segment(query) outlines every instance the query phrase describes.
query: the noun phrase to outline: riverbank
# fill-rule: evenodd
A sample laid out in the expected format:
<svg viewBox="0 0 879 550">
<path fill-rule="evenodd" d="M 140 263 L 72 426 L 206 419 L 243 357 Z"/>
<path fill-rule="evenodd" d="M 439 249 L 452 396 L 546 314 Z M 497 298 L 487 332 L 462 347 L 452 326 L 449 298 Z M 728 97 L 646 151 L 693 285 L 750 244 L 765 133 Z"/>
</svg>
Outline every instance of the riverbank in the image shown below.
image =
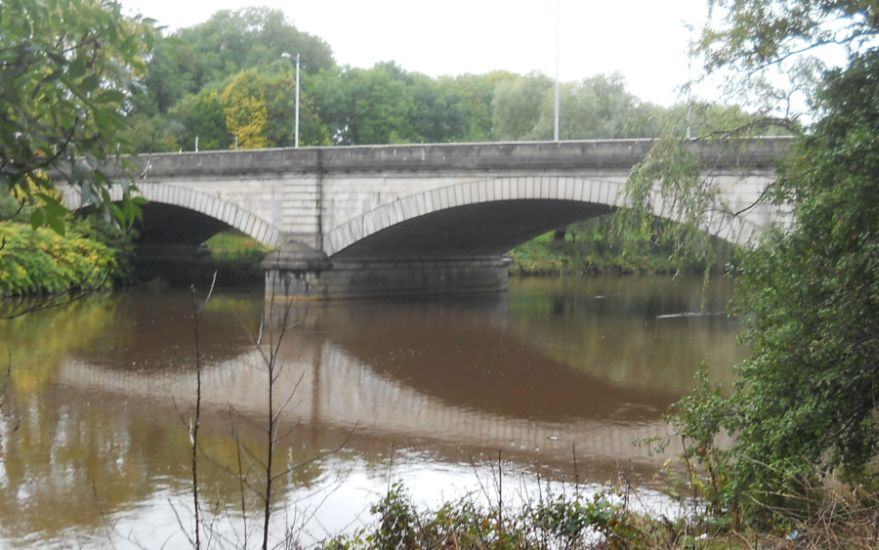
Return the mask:
<svg viewBox="0 0 879 550">
<path fill-rule="evenodd" d="M 574 494 L 541 494 L 535 499 L 511 506 L 505 502 L 503 480 L 499 474 L 482 494 L 447 502 L 432 510 L 416 506 L 406 487 L 398 482 L 390 485 L 385 495 L 369 508 L 376 520 L 353 534 L 336 536 L 316 545 L 324 550 L 383 548 L 624 549 L 744 550 L 757 548 L 774 549 L 876 548 L 877 536 L 876 512 L 841 498 L 829 498 L 827 507 L 814 516 L 784 525 L 778 525 L 774 531 L 732 528 L 732 518 L 713 516 L 686 498 L 680 498 L 679 515 L 639 511 L 640 496 L 621 476 L 621 482 L 589 494 L 581 493 L 574 486 Z"/>
<path fill-rule="evenodd" d="M 525 276 L 594 275 L 602 274 L 617 275 L 642 274 L 667 274 L 676 272 L 676 266 L 668 259 L 668 255 L 654 254 L 624 254 L 614 248 L 596 247 L 593 243 L 583 240 L 556 240 L 553 233 L 547 233 L 508 252 L 512 260 L 511 274 Z"/>
<path fill-rule="evenodd" d="M 77 291 L 98 291 L 159 278 L 176 285 L 202 284 L 210 281 L 213 273 L 219 272 L 224 285 L 243 285 L 260 283 L 264 276 L 261 264 L 267 249 L 245 236 L 230 232 L 220 233 L 208 241 L 205 256 L 180 264 L 152 266 L 136 264 L 135 245 L 128 238 L 94 220 L 71 220 L 67 222 L 64 235 L 44 227 L 33 229 L 29 224 L 12 221 L 0 221 L 0 297 L 8 298 L 23 296 L 53 295 Z"/>
<path fill-rule="evenodd" d="M 734 248 L 726 243 L 714 240 L 711 261 L 691 255 L 682 258 L 675 254 L 672 246 L 658 244 L 646 237 L 633 239 L 629 244 L 613 229 L 613 216 L 605 216 L 574 224 L 562 230 L 546 233 L 511 250 L 509 254 L 512 260 L 511 273 L 515 275 L 533 276 L 584 275 L 656 275 L 684 273 L 703 274 L 708 262 L 712 269 L 721 272 L 734 260 Z"/>
<path fill-rule="evenodd" d="M 511 506 L 509 494 L 504 501 L 503 473 L 499 470 L 491 485 L 482 494 L 444 503 L 436 510 L 418 509 L 405 486 L 398 482 L 390 485 L 386 494 L 368 510 L 377 518 L 372 524 L 352 534 L 333 537 L 318 546 L 325 550 L 384 548 L 504 548 L 514 549 L 537 548 L 664 548 L 666 540 L 679 541 L 687 548 L 706 548 L 694 534 L 686 534 L 689 521 L 684 517 L 662 522 L 647 515 L 634 512 L 629 508 L 633 494 L 627 490 L 600 491 L 587 496 L 574 487 L 575 494 L 549 494 Z"/>
</svg>

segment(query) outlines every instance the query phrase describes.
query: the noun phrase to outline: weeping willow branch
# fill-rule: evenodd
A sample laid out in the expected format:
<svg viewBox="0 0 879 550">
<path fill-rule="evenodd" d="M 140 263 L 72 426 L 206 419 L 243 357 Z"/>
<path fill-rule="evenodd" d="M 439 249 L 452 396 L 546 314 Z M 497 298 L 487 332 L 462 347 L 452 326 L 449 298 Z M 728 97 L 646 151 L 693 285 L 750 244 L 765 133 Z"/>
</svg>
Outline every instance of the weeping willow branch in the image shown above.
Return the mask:
<svg viewBox="0 0 879 550">
<path fill-rule="evenodd" d="M 703 176 L 703 162 L 686 147 L 690 140 L 667 136 L 657 140 L 644 159 L 633 168 L 623 192 L 625 207 L 615 217 L 614 228 L 624 243 L 624 254 L 635 253 L 637 247 L 646 242 L 671 247 L 671 260 L 680 269 L 687 258 L 695 258 L 709 265 L 716 259 L 710 237 L 702 228 L 707 225 L 710 215 L 721 208 L 718 185 L 712 176 Z"/>
</svg>

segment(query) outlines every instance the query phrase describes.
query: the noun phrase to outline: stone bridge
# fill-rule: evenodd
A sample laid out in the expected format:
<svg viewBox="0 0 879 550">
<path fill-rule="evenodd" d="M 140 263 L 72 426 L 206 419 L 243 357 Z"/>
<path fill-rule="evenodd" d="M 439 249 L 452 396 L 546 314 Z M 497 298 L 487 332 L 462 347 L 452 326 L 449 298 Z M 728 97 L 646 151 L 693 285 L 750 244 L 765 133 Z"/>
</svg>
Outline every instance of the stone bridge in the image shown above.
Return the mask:
<svg viewBox="0 0 879 550">
<path fill-rule="evenodd" d="M 381 294 L 498 290 L 506 287 L 508 261 L 503 255 L 512 248 L 544 232 L 624 206 L 623 187 L 633 167 L 642 160 L 653 143 L 649 140 L 591 141 L 413 145 L 221 151 L 141 156 L 134 171 L 141 194 L 151 202 L 144 209 L 143 247 L 195 247 L 215 233 L 230 226 L 274 248 L 266 261 L 266 293 L 303 298 L 327 298 Z M 712 179 L 726 208 L 736 211 L 754 203 L 774 177 L 774 164 L 791 146 L 788 138 L 758 138 L 727 144 L 693 142 L 688 146 L 704 165 L 703 177 Z M 719 215 L 709 217 L 704 227 L 710 234 L 739 245 L 752 242 L 761 229 L 780 217 L 765 204 L 732 221 Z M 656 198 L 651 208 L 658 217 L 675 219 L 675 209 Z M 66 190 L 65 203 L 74 210 L 82 206 L 78 191 Z M 119 170 L 112 177 L 125 177 Z"/>
</svg>

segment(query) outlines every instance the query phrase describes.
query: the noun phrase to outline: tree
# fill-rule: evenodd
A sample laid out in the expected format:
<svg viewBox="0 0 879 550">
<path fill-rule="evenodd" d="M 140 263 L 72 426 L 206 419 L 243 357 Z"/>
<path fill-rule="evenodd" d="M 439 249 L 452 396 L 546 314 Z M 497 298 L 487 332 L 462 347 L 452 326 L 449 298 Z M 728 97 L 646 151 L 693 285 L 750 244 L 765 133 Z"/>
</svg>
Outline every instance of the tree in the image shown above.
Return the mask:
<svg viewBox="0 0 879 550">
<path fill-rule="evenodd" d="M 879 13 L 874 2 L 820 0 L 806 2 L 731 0 L 714 3 L 727 12 L 719 29 L 707 29 L 702 42 L 708 68 L 758 71 L 824 45 L 843 44 L 849 51 L 848 63 L 825 73 L 813 97 L 816 121 L 801 134 L 791 155 L 780 168 L 778 180 L 768 198 L 793 210 L 790 228 L 772 230 L 757 248 L 744 254 L 736 300 L 739 315 L 748 322 L 745 339 L 753 354 L 739 366 L 740 381 L 706 434 L 699 411 L 718 410 L 716 394 L 709 400 L 694 398 L 683 403 L 676 423 L 699 443 L 703 459 L 713 455 L 724 468 L 719 498 L 725 508 L 760 522 L 806 509 L 814 500 L 801 497 L 819 488 L 826 476 L 833 475 L 850 484 L 855 494 L 876 496 L 878 487 L 870 465 L 879 455 L 879 283 L 879 52 L 868 39 L 879 34 Z M 730 452 L 704 453 L 722 428 L 736 435 Z"/>
<path fill-rule="evenodd" d="M 722 13 L 722 21 L 705 29 L 699 47 L 705 58 L 705 68 L 710 71 L 727 68 L 746 74 L 761 70 L 826 46 L 843 46 L 853 53 L 876 37 L 879 26 L 875 2 L 868 0 L 811 0 L 800 2 L 781 0 L 709 0 L 709 6 Z"/>
<path fill-rule="evenodd" d="M 193 94 L 208 85 L 219 85 L 227 78 L 243 70 L 262 67 L 275 63 L 283 53 L 300 54 L 302 71 L 312 74 L 330 68 L 334 65 L 331 49 L 323 40 L 298 30 L 286 17 L 281 10 L 265 8 L 247 8 L 236 11 L 222 10 L 215 13 L 204 23 L 183 29 L 174 35 L 173 50 L 182 49 L 184 53 L 176 54 L 169 60 L 175 67 L 167 77 L 163 77 L 156 82 L 168 86 L 177 86 L 175 79 L 182 74 L 194 87 L 185 91 Z"/>
<path fill-rule="evenodd" d="M 434 79 L 421 74 L 412 74 L 410 87 L 413 99 L 413 109 L 411 123 L 414 141 L 425 143 L 446 143 L 464 140 L 466 131 L 461 104 L 461 98 L 453 80 L 449 78 Z"/>
<path fill-rule="evenodd" d="M 133 208 L 119 209 L 110 205 L 107 179 L 99 169 L 100 164 L 117 152 L 126 150 L 126 144 L 119 141 L 120 131 L 126 127 L 125 113 L 132 93 L 144 68 L 144 57 L 154 41 L 151 21 L 121 16 L 121 5 L 109 0 L 9 0 L 0 4 L 0 160 L 0 192 L 13 194 L 21 200 L 39 203 L 30 216 L 35 227 L 47 223 L 59 232 L 63 230 L 64 211 L 57 197 L 50 192 L 59 177 L 80 187 L 90 200 L 101 203 L 130 222 L 134 214 Z"/>
<path fill-rule="evenodd" d="M 512 73 L 500 71 L 495 71 L 490 73 L 479 75 L 470 74 L 459 76 L 454 79 L 454 86 L 460 98 L 460 107 L 465 127 L 463 141 L 486 141 L 490 139 L 492 134 L 493 102 L 496 88 L 499 82 L 514 78 Z"/>
<path fill-rule="evenodd" d="M 642 109 L 639 100 L 626 90 L 624 80 L 620 74 L 609 75 L 599 75 L 574 83 L 565 83 L 560 90 L 560 109 L 563 114 L 560 126 L 560 139 L 610 139 L 652 137 L 658 135 L 662 117 L 651 118 L 656 112 Z M 532 135 L 541 139 L 552 139 L 554 120 L 554 100 L 552 95 L 547 95 L 542 102 L 540 116 Z"/>
<path fill-rule="evenodd" d="M 221 96 L 226 122 L 226 126 L 229 130 L 238 140 L 238 146 L 244 149 L 256 149 L 268 146 L 266 132 L 268 121 L 268 111 L 263 83 L 255 69 L 239 73 L 224 90 Z"/>
<path fill-rule="evenodd" d="M 259 73 L 269 112 L 265 132 L 266 144 L 279 146 L 292 145 L 292 68 L 289 60 L 282 59 L 282 53 L 300 54 L 303 82 L 311 75 L 334 66 L 332 51 L 323 40 L 298 30 L 279 9 L 248 8 L 236 11 L 222 10 L 213 14 L 206 22 L 183 29 L 159 39 L 150 58 L 143 92 L 132 97 L 132 113 L 143 133 L 135 133 L 131 138 L 141 152 L 193 148 L 195 136 L 199 136 L 200 148 L 211 149 L 230 146 L 234 141 L 233 133 L 225 129 L 225 114 L 219 117 L 208 95 L 210 90 L 223 90 L 239 72 L 252 69 Z M 301 142 L 312 144 L 327 143 L 326 130 L 317 118 L 316 110 L 303 85 L 301 104 Z M 284 126 L 289 118 L 290 126 Z"/>
<path fill-rule="evenodd" d="M 139 106 L 139 111 L 152 116 L 169 112 L 174 105 L 183 98 L 200 90 L 195 81 L 199 73 L 198 67 L 199 63 L 192 45 L 176 37 L 158 39 L 149 62 L 147 74 L 144 80 L 145 89 L 142 95 L 143 101 Z"/>
<path fill-rule="evenodd" d="M 233 134 L 227 128 L 224 104 L 216 90 L 204 89 L 200 93 L 187 96 L 175 105 L 171 112 L 172 116 L 181 126 L 178 136 L 178 143 L 188 149 L 192 147 L 197 137 L 199 141 L 199 148 L 205 150 L 228 148 L 233 138 Z"/>
<path fill-rule="evenodd" d="M 393 64 L 379 64 L 370 69 L 349 68 L 322 72 L 314 81 L 314 99 L 322 120 L 329 128 L 333 143 L 343 145 L 398 143 L 412 142 L 415 135 L 411 123 L 414 106 L 411 89 L 405 81 L 403 72 Z"/>
<path fill-rule="evenodd" d="M 512 79 L 500 82 L 496 85 L 493 101 L 492 138 L 499 140 L 519 140 L 536 138 L 535 129 L 538 123 L 542 106 L 551 92 L 552 86 L 551 80 L 543 75 L 535 73 L 525 76 L 516 76 Z"/>
<path fill-rule="evenodd" d="M 720 75 L 719 81 L 724 82 L 728 93 L 757 107 L 762 114 L 796 120 L 807 114 L 801 111 L 807 109 L 826 67 L 824 61 L 834 53 L 848 55 L 863 50 L 876 36 L 876 4 L 870 0 L 810 0 L 801 2 L 785 0 L 709 0 L 710 10 L 718 15 L 704 31 L 696 49 L 704 56 L 704 65 L 707 73 Z"/>
<path fill-rule="evenodd" d="M 739 304 L 753 318 L 745 337 L 754 355 L 741 365 L 742 386 L 733 399 L 729 426 L 739 434 L 735 449 L 735 488 L 753 492 L 784 488 L 802 492 L 824 474 L 834 472 L 857 485 L 869 480 L 867 465 L 879 454 L 879 371 L 876 364 L 879 349 L 879 136 L 879 52 L 871 51 L 854 57 L 848 67 L 828 73 L 816 99 L 824 115 L 801 140 L 781 170 L 775 200 L 794 205 L 795 228 L 787 233 L 777 231 L 747 257 Z"/>
<path fill-rule="evenodd" d="M 295 89 L 295 71 L 289 61 L 282 60 L 279 63 L 260 72 L 260 77 L 264 84 L 269 118 L 266 133 L 270 147 L 292 147 L 294 143 Z M 319 117 L 315 103 L 312 97 L 314 76 L 303 72 L 300 76 L 300 142 L 303 146 L 314 145 L 327 145 L 331 144 L 329 130 Z"/>
</svg>

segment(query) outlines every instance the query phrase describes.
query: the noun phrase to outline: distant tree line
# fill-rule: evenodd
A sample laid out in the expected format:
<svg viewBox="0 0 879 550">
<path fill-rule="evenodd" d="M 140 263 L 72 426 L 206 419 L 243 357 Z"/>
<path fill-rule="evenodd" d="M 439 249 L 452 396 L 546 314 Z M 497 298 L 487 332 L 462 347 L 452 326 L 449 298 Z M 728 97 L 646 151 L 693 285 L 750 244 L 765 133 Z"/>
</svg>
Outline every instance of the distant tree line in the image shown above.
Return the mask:
<svg viewBox="0 0 879 550">
<path fill-rule="evenodd" d="M 295 62 L 281 54 L 301 55 L 300 141 L 302 145 L 344 145 L 394 143 L 429 143 L 551 139 L 553 131 L 553 81 L 540 73 L 522 75 L 504 71 L 434 78 L 405 70 L 392 62 L 379 63 L 369 69 L 336 65 L 330 46 L 319 38 L 298 30 L 278 9 L 250 8 L 237 11 L 219 11 L 205 22 L 160 38 L 149 60 L 144 89 L 131 100 L 129 144 L 136 152 L 192 150 L 198 137 L 200 149 L 283 147 L 293 145 Z M 687 122 L 687 106 L 666 108 L 642 101 L 627 91 L 621 75 L 599 76 L 561 85 L 561 139 L 654 137 L 662 133 L 685 133 Z M 690 123 L 696 135 L 749 119 L 739 108 L 698 104 L 691 108 Z"/>
</svg>

